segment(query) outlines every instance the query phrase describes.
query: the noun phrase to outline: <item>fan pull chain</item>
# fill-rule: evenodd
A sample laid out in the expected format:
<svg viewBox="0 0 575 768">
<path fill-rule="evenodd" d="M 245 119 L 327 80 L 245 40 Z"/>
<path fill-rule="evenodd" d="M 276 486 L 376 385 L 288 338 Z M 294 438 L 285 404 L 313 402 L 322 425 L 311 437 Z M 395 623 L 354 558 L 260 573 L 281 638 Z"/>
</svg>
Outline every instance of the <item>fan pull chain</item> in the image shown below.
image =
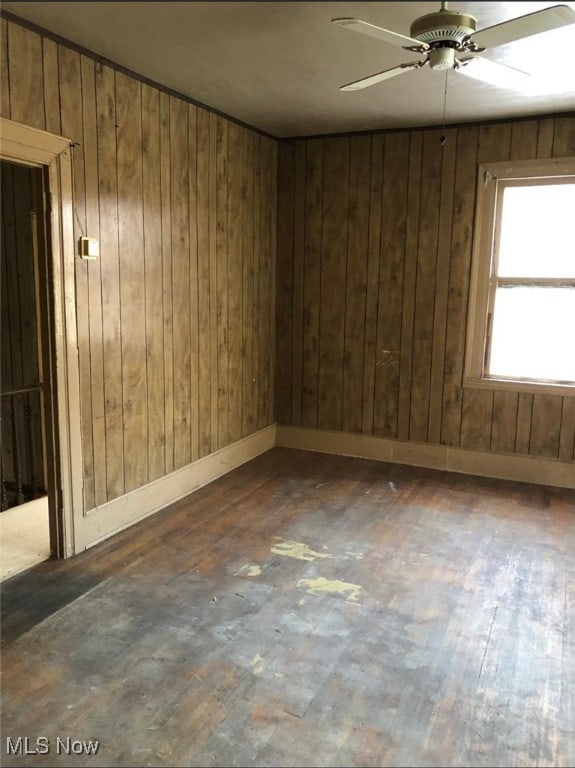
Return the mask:
<svg viewBox="0 0 575 768">
<path fill-rule="evenodd" d="M 446 103 L 448 83 L 448 75 L 449 71 L 447 68 L 445 71 L 445 79 L 443 105 L 442 133 L 440 140 L 442 150 L 445 144 L 446 140 L 445 132 L 446 118 Z"/>
</svg>

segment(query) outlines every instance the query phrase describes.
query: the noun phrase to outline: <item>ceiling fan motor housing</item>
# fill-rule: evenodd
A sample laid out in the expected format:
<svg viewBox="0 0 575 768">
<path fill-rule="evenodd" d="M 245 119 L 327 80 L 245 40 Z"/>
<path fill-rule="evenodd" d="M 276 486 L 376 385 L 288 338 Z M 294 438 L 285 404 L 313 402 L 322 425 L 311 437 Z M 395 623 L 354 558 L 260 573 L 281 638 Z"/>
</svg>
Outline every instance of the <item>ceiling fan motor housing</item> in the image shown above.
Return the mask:
<svg viewBox="0 0 575 768">
<path fill-rule="evenodd" d="M 432 48 L 445 48 L 462 49 L 466 39 L 476 31 L 476 19 L 472 15 L 451 11 L 441 10 L 416 19 L 411 26 L 410 36 L 415 39 L 428 44 Z"/>
</svg>

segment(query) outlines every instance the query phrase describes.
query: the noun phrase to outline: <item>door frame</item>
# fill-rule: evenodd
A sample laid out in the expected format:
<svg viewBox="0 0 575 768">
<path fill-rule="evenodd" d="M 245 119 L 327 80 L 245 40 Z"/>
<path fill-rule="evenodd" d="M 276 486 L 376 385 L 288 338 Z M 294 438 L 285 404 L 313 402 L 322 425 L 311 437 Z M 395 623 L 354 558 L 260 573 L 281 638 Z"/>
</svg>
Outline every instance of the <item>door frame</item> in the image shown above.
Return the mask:
<svg viewBox="0 0 575 768">
<path fill-rule="evenodd" d="M 76 312 L 72 184 L 71 140 L 0 117 L 0 159 L 42 168 L 45 183 L 44 208 L 47 262 L 51 279 L 49 295 L 52 310 L 47 318 L 51 344 L 50 366 L 52 371 L 51 382 L 46 382 L 55 394 L 52 399 L 51 416 L 47 421 L 52 423 L 52 457 L 46 456 L 52 474 L 53 500 L 50 511 L 50 540 L 52 556 L 66 558 L 75 554 L 75 521 L 81 522 L 83 515 L 83 469 L 81 435 L 79 369 Z"/>
</svg>

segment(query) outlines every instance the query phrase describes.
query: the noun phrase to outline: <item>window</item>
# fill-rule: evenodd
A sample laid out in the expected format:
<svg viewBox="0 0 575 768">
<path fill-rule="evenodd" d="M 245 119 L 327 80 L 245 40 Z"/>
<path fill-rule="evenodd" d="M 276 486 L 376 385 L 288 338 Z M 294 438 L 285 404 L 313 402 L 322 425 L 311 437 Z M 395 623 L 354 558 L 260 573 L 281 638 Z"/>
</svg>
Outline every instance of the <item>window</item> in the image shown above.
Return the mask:
<svg viewBox="0 0 575 768">
<path fill-rule="evenodd" d="M 575 158 L 499 163 L 480 166 L 471 286 L 467 352 L 465 376 L 467 385 L 509 388 L 525 391 L 547 391 L 575 395 Z"/>
</svg>

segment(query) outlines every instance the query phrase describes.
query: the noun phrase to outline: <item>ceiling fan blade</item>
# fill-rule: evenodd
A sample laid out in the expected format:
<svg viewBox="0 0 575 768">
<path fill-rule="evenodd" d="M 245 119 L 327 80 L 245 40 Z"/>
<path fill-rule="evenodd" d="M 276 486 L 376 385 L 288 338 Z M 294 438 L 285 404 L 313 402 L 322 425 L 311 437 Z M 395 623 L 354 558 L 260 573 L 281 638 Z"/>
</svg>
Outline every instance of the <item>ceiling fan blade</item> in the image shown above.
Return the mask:
<svg viewBox="0 0 575 768">
<path fill-rule="evenodd" d="M 471 35 L 470 42 L 475 43 L 480 49 L 491 48 L 575 23 L 575 11 L 567 5 L 557 5 L 536 12 L 515 18 L 481 30 Z"/>
<path fill-rule="evenodd" d="M 360 90 L 366 88 L 397 76 L 406 73 L 412 69 L 419 68 L 426 62 L 419 61 L 406 63 L 356 81 L 352 82 L 340 87 L 340 91 L 351 91 Z"/>
<path fill-rule="evenodd" d="M 425 43 L 417 40 L 363 21 L 352 18 L 335 18 L 331 22 L 342 27 L 380 40 L 395 45 L 403 47 L 416 47 L 424 51 L 429 49 L 429 46 Z"/>
<path fill-rule="evenodd" d="M 473 56 L 458 61 L 455 69 L 459 73 L 492 85 L 503 88 L 509 88 L 522 89 L 529 85 L 531 80 L 530 74 L 525 72 L 485 58 L 477 56 Z"/>
</svg>

